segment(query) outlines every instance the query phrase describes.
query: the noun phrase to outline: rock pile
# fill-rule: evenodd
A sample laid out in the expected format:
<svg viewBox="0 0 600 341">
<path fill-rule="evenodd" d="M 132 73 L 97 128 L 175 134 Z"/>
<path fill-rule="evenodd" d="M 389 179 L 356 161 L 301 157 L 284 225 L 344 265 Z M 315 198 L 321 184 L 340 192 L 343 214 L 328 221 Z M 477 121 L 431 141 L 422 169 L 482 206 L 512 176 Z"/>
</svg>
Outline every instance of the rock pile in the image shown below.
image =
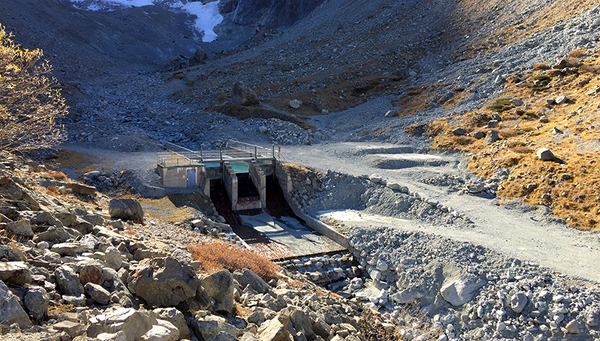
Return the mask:
<svg viewBox="0 0 600 341">
<path fill-rule="evenodd" d="M 443 330 L 447 339 L 508 339 L 541 340 L 565 338 L 572 340 L 584 340 L 600 337 L 598 326 L 600 319 L 600 289 L 596 284 L 567 277 L 531 263 L 505 257 L 482 247 L 416 232 L 404 232 L 389 228 L 376 229 L 356 228 L 350 242 L 360 263 L 360 269 L 370 275 L 363 285 L 354 280 L 346 289 L 362 300 L 367 306 L 384 311 L 391 317 L 399 315 L 405 304 L 416 303 L 434 318 L 435 325 Z"/>
<path fill-rule="evenodd" d="M 197 272 L 201 264 L 193 260 L 185 246 L 204 242 L 184 235 L 204 236 L 187 230 L 186 227 L 217 224 L 208 220 L 197 219 L 174 227 L 147 218 L 146 226 L 114 219 L 102 214 L 71 208 L 70 204 L 30 188 L 25 179 L 5 175 L 0 181 L 1 222 L 0 269 L 0 327 L 9 339 L 68 340 L 251 340 L 271 341 L 278 340 L 359 340 L 358 323 L 363 310 L 357 300 L 346 300 L 306 282 L 292 281 L 286 276 L 266 282 L 250 270 L 224 270 L 211 274 Z M 347 255 L 331 258 L 328 264 L 351 264 Z M 338 280 L 343 277 L 335 267 L 330 280 Z M 131 198 L 130 211 L 140 205 Z M 308 261 L 301 265 L 308 269 Z M 358 272 L 350 266 L 350 271 Z"/>
</svg>

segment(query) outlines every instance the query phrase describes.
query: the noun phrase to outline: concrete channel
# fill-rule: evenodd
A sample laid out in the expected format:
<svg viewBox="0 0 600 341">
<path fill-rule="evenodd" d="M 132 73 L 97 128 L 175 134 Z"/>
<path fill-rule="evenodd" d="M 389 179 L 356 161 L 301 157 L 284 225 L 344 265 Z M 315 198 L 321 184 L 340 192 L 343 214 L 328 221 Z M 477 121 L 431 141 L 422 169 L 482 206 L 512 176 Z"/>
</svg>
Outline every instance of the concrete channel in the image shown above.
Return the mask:
<svg viewBox="0 0 600 341">
<path fill-rule="evenodd" d="M 176 150 L 160 154 L 158 158 L 158 171 L 161 176 L 164 188 L 195 188 L 206 195 L 210 196 L 218 212 L 246 244 L 260 252 L 266 251 L 272 259 L 282 259 L 315 255 L 323 255 L 347 250 L 349 246 L 346 238 L 325 224 L 303 213 L 297 206 L 290 194 L 293 190 L 292 180 L 276 157 L 274 147 L 270 150 L 256 146 L 235 142 L 230 147 L 214 151 L 193 151 L 174 145 Z"/>
</svg>

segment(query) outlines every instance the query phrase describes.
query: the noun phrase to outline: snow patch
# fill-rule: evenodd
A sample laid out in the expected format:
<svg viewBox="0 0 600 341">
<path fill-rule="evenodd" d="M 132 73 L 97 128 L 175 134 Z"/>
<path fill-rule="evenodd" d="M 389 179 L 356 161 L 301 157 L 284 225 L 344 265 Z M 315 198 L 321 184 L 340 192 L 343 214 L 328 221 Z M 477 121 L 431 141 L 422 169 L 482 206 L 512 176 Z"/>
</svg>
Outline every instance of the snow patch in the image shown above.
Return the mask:
<svg viewBox="0 0 600 341">
<path fill-rule="evenodd" d="M 90 11 L 115 11 L 123 8 L 148 6 L 153 5 L 165 5 L 175 9 L 179 9 L 184 11 L 191 15 L 196 16 L 193 26 L 197 31 L 204 33 L 202 40 L 204 42 L 211 42 L 217 39 L 217 35 L 214 31 L 214 27 L 223 22 L 223 17 L 218 10 L 218 5 L 220 0 L 211 2 L 203 5 L 202 2 L 194 2 L 183 0 L 186 2 L 169 0 L 70 0 L 77 8 Z"/>
</svg>

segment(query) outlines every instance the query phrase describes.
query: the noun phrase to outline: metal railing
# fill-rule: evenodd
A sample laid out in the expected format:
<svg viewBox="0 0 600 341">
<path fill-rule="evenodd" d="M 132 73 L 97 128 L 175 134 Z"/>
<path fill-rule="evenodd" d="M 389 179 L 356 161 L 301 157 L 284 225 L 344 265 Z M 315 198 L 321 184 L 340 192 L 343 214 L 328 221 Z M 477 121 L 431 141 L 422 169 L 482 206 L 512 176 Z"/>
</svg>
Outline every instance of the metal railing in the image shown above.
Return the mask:
<svg viewBox="0 0 600 341">
<path fill-rule="evenodd" d="M 274 145 L 270 148 L 263 147 L 234 140 L 228 140 L 224 146 L 214 150 L 204 150 L 202 145 L 200 151 L 194 151 L 170 142 L 165 142 L 165 144 L 170 150 L 167 152 L 159 152 L 157 156 L 158 157 L 157 164 L 164 167 L 175 166 L 182 166 L 199 165 L 205 162 L 223 161 L 259 159 L 265 159 L 276 158 L 280 153 L 280 147 L 276 150 Z"/>
</svg>

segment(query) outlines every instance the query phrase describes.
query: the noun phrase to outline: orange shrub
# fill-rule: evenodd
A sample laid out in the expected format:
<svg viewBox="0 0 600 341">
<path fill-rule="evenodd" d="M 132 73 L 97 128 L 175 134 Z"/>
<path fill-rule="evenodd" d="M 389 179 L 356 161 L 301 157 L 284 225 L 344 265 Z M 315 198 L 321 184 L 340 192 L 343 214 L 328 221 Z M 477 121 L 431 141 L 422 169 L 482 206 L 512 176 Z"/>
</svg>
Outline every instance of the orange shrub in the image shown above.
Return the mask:
<svg viewBox="0 0 600 341">
<path fill-rule="evenodd" d="M 536 70 L 547 70 L 549 68 L 546 63 L 538 63 L 534 65 L 533 69 Z"/>
<path fill-rule="evenodd" d="M 68 178 L 65 173 L 62 172 L 48 171 L 49 176 L 56 180 L 60 180 L 67 181 L 68 179 Z"/>
<path fill-rule="evenodd" d="M 581 58 L 585 56 L 587 51 L 585 49 L 577 48 L 579 49 L 572 50 L 572 51 L 568 53 L 568 57 L 577 58 Z"/>
<path fill-rule="evenodd" d="M 191 245 L 187 247 L 188 251 L 192 252 L 193 258 L 201 262 L 201 269 L 211 273 L 226 269 L 231 272 L 247 268 L 254 272 L 259 276 L 266 281 L 276 277 L 279 269 L 277 265 L 265 257 L 258 254 L 235 245 L 228 245 L 220 241 L 215 242 L 196 246 Z"/>
</svg>

